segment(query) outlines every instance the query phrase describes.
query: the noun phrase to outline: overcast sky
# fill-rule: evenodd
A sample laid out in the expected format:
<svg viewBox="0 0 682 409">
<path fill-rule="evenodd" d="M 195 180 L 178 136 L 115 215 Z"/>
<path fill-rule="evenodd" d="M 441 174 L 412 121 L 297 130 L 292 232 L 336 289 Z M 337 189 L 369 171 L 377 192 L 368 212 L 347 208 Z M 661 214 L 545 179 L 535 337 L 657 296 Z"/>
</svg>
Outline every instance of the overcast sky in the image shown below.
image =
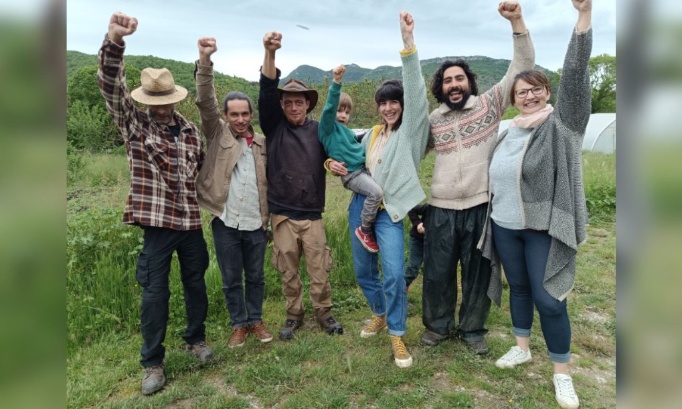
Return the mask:
<svg viewBox="0 0 682 409">
<path fill-rule="evenodd" d="M 269 30 L 283 33 L 283 46 L 276 54 L 276 64 L 285 76 L 302 63 L 330 71 L 335 65 L 354 63 L 365 68 L 375 68 L 381 65 L 400 66 L 399 52 L 402 47 L 398 17 L 401 9 L 411 12 L 415 20 L 415 41 L 421 59 L 437 57 L 482 55 L 495 58 L 512 59 L 511 24 L 497 13 L 498 0 L 345 0 L 243 0 L 239 1 L 123 0 L 68 0 L 67 5 L 67 49 L 92 54 L 96 53 L 107 30 L 109 17 L 116 10 L 138 18 L 138 31 L 127 39 L 126 53 L 130 55 L 152 55 L 191 63 L 199 57 L 195 41 L 202 36 L 217 37 L 218 51 L 212 57 L 216 71 L 257 81 L 263 58 L 262 37 Z M 560 68 L 577 14 L 570 0 L 521 0 L 525 21 L 536 47 L 536 63 L 553 71 Z M 605 53 L 616 55 L 616 0 L 593 0 L 594 56 Z"/>
</svg>

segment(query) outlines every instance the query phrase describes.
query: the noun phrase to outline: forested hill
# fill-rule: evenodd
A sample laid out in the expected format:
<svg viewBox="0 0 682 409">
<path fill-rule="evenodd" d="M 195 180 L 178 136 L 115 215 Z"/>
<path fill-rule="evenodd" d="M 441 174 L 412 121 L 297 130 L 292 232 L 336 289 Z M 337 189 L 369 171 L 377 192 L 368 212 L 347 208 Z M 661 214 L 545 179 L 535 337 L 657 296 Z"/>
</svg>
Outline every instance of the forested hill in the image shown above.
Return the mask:
<svg viewBox="0 0 682 409">
<path fill-rule="evenodd" d="M 145 56 L 125 55 L 126 67 L 135 67 L 138 71 L 148 67 L 160 68 L 164 67 L 170 70 L 176 83 L 192 91 L 196 86 L 193 78 L 194 68 L 194 63 L 189 63 L 152 56 Z M 80 69 L 84 67 L 97 65 L 97 56 L 76 51 L 67 51 L 67 77 L 71 77 Z M 258 86 L 257 82 L 250 82 L 242 78 L 227 75 L 217 72 L 215 74 L 216 82 L 226 84 L 227 88 L 245 91 L 252 88 L 256 92 L 246 92 L 250 95 L 257 95 L 257 90 Z"/>
<path fill-rule="evenodd" d="M 96 78 L 97 56 L 74 51 L 67 51 L 67 100 L 70 126 L 67 132 L 73 146 L 79 149 L 90 149 L 94 151 L 105 149 L 107 143 L 115 138 L 117 130 L 107 115 L 101 115 L 107 111 L 99 91 Z M 362 68 L 355 64 L 347 64 L 344 89 L 352 98 L 354 107 L 350 126 L 356 128 L 367 128 L 381 121 L 374 99 L 374 94 L 381 80 L 401 78 L 401 67 L 381 66 L 374 69 Z M 195 93 L 196 85 L 193 79 L 194 62 L 183 62 L 151 56 L 126 56 L 125 58 L 127 87 L 133 89 L 140 86 L 140 71 L 147 67 L 166 67 L 171 71 L 177 84 L 187 88 L 191 96 Z M 478 76 L 479 91 L 483 92 L 499 81 L 506 72 L 510 61 L 479 56 L 464 57 Z M 311 113 L 313 118 L 320 118 L 330 80 L 330 72 L 311 66 L 301 66 L 288 75 L 305 81 L 320 94 L 320 101 Z M 247 94 L 253 101 L 257 112 L 258 104 L 259 83 L 215 72 L 216 94 L 220 100 L 229 91 L 238 90 Z M 201 122 L 193 98 L 189 97 L 177 105 L 178 111 L 196 123 Z M 459 57 L 443 57 L 421 61 L 427 87 L 433 74 L 444 60 Z M 429 113 L 439 105 L 429 91 Z M 552 84 L 558 84 L 558 74 L 546 70 Z M 259 118 L 255 114 L 252 124 L 259 130 Z M 90 140 L 92 135 L 97 135 L 101 141 L 96 143 Z M 288 77 L 279 80 L 282 85 Z"/>
<path fill-rule="evenodd" d="M 468 62 L 473 70 L 478 76 L 479 90 L 483 91 L 488 89 L 502 78 L 507 70 L 511 60 L 501 59 L 495 59 L 483 56 L 472 56 L 468 57 L 446 57 L 421 60 L 423 74 L 430 79 L 442 62 L 448 59 L 452 60 L 461 58 Z M 172 72 L 176 82 L 189 89 L 194 89 L 193 73 L 194 67 L 193 63 L 187 63 L 151 56 L 125 56 L 126 64 L 141 70 L 147 67 L 166 67 Z M 355 64 L 347 64 L 344 79 L 347 83 L 361 82 L 367 80 L 374 82 L 401 77 L 401 66 L 382 66 L 372 69 L 361 67 Z M 331 82 L 331 70 L 324 70 L 308 65 L 301 65 L 280 80 L 282 84 L 290 78 L 296 78 L 311 84 L 321 84 Z M 70 76 L 83 66 L 97 65 L 96 55 L 90 55 L 75 51 L 67 51 L 67 76 Z M 239 89 L 258 88 L 257 82 L 250 82 L 241 78 L 216 73 L 216 81 L 229 83 L 228 88 Z M 537 68 L 542 70 L 551 77 L 551 71 L 539 66 Z M 251 91 L 246 93 L 252 95 Z"/>
<path fill-rule="evenodd" d="M 430 81 L 433 74 L 444 61 L 462 59 L 466 61 L 478 76 L 477 83 L 481 92 L 487 90 L 500 80 L 506 72 L 511 61 L 504 59 L 495 59 L 483 56 L 471 56 L 467 57 L 451 56 L 421 60 L 422 72 Z M 375 81 L 380 81 L 388 79 L 401 78 L 402 72 L 401 66 L 381 66 L 374 69 L 363 68 L 355 64 L 346 64 L 345 82 L 358 82 L 366 80 Z M 321 69 L 307 65 L 301 65 L 294 70 L 286 77 L 281 80 L 281 84 L 290 78 L 296 78 L 312 84 L 319 83 L 324 83 L 332 80 L 331 69 L 325 71 Z M 551 78 L 551 71 L 543 67 L 537 66 L 536 68 L 543 71 Z"/>
</svg>

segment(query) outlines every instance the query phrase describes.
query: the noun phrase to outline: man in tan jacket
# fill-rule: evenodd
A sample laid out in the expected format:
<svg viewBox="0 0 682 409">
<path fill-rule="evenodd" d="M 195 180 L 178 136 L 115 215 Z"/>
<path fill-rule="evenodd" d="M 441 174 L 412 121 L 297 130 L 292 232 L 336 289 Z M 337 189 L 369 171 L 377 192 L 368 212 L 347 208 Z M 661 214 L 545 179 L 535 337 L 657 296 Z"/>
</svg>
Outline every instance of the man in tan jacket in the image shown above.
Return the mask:
<svg viewBox="0 0 682 409">
<path fill-rule="evenodd" d="M 210 56 L 217 51 L 216 39 L 202 36 L 198 41 L 199 57 L 195 72 L 197 91 L 196 104 L 200 113 L 202 131 L 207 140 L 207 155 L 197 181 L 198 204 L 214 216 L 211 223 L 217 259 L 221 272 L 224 294 L 233 330 L 228 344 L 230 348 L 243 346 L 249 333 L 253 334 L 262 342 L 271 342 L 272 336 L 262 321 L 262 307 L 264 296 L 264 259 L 266 248 L 266 230 L 269 216 L 267 203 L 266 148 L 264 136 L 254 132 L 251 122 L 253 112 L 251 99 L 242 92 L 229 92 L 219 108 L 213 84 L 213 70 Z"/>
</svg>

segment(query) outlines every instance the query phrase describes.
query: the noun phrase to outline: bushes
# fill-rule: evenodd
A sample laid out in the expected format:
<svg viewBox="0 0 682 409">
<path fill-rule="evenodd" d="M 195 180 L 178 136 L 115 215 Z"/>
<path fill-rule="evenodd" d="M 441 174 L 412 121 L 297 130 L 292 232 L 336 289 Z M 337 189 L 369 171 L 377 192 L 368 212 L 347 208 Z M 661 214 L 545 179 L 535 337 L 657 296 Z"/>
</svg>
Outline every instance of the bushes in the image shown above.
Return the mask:
<svg viewBox="0 0 682 409">
<path fill-rule="evenodd" d="M 75 149 L 71 143 L 67 141 L 67 184 L 70 185 L 81 177 L 85 168 L 85 161 L 83 157 L 77 149 Z"/>
<path fill-rule="evenodd" d="M 583 177 L 585 190 L 586 202 L 590 222 L 609 221 L 615 221 L 616 205 L 616 177 L 615 154 L 604 154 L 593 152 L 583 152 Z"/>
<path fill-rule="evenodd" d="M 112 148 L 116 145 L 117 138 L 121 144 L 118 132 L 105 108 L 103 108 L 99 105 L 88 105 L 86 101 L 76 100 L 68 107 L 67 126 L 67 142 L 75 148 L 81 150 L 88 150 L 91 152 L 101 152 Z"/>
</svg>

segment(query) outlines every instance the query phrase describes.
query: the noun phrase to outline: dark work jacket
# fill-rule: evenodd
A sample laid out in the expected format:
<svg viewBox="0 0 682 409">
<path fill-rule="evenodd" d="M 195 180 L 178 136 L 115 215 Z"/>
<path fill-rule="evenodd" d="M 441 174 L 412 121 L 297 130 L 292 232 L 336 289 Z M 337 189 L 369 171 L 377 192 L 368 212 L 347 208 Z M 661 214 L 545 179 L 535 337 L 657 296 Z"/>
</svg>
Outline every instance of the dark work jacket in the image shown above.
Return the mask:
<svg viewBox="0 0 682 409">
<path fill-rule="evenodd" d="M 428 204 L 419 204 L 413 208 L 408 212 L 408 216 L 411 222 L 412 226 L 409 232 L 410 236 L 418 240 L 423 242 L 424 238 L 424 234 L 422 234 L 417 231 L 417 227 L 419 224 L 424 222 L 424 217 Z"/>
<path fill-rule="evenodd" d="M 318 121 L 307 119 L 302 126 L 293 126 L 287 120 L 281 107 L 277 87 L 281 73 L 278 68 L 276 79 L 272 80 L 261 74 L 260 81 L 259 108 L 259 117 L 260 125 L 266 137 L 267 157 L 268 201 L 281 207 L 295 211 L 324 212 L 326 176 L 324 165 L 326 154 L 318 138 Z"/>
</svg>

